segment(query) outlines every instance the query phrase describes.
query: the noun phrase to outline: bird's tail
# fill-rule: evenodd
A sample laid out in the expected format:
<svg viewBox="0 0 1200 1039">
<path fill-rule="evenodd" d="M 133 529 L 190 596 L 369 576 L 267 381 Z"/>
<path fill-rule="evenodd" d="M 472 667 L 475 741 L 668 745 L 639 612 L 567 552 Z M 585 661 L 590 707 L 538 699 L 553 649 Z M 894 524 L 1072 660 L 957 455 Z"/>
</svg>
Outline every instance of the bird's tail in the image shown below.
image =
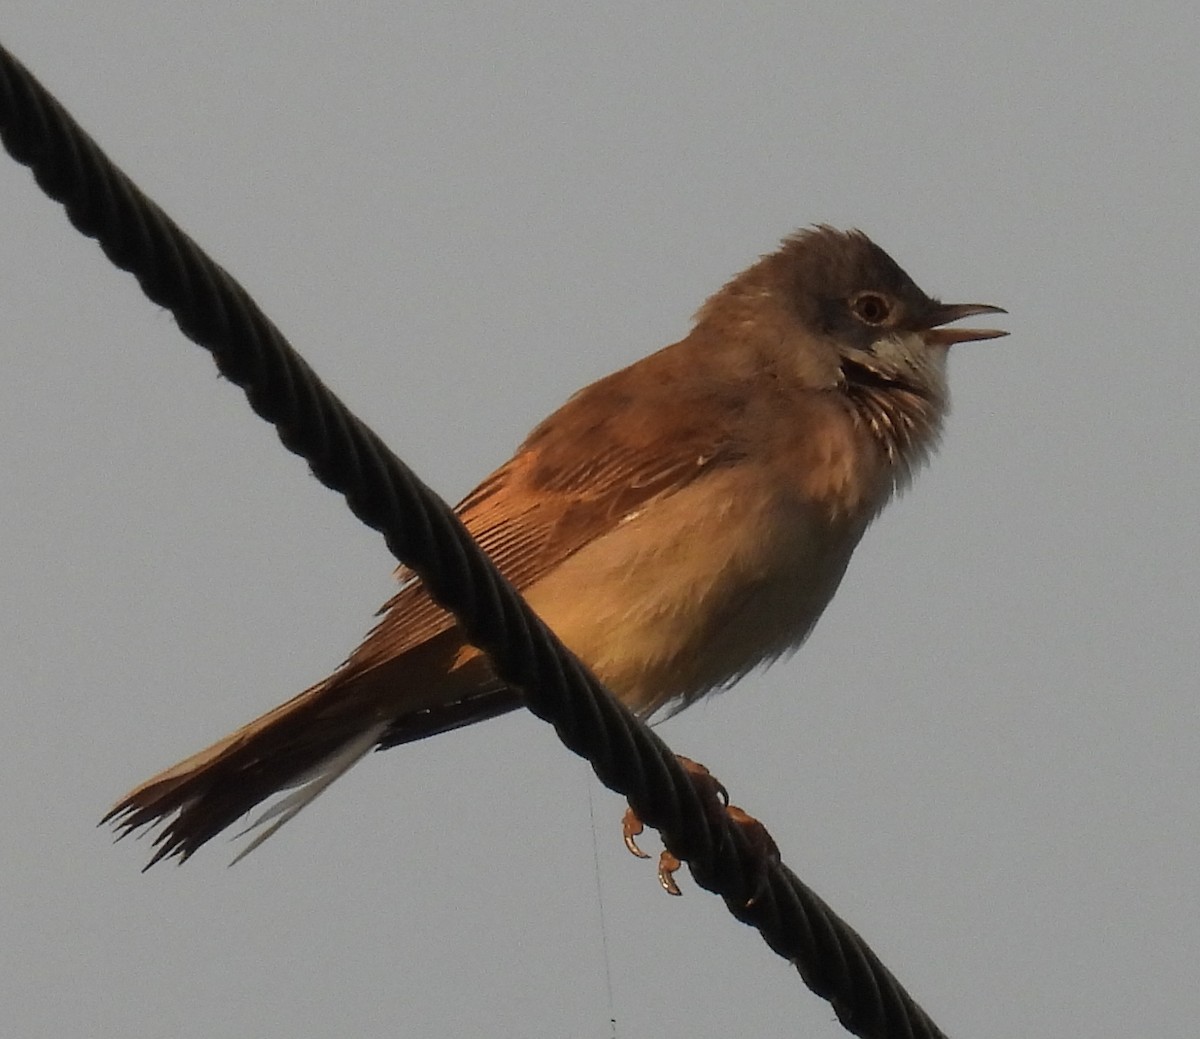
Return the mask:
<svg viewBox="0 0 1200 1039">
<path fill-rule="evenodd" d="M 184 862 L 203 844 L 277 792 L 290 791 L 267 809 L 237 836 L 254 835 L 234 861 L 249 853 L 302 810 L 373 748 L 391 746 L 497 715 L 518 706 L 516 695 L 506 688 L 479 684 L 479 676 L 460 673 L 450 687 L 423 699 L 396 694 L 398 675 L 375 672 L 348 678 L 337 673 L 207 748 L 140 784 L 114 805 L 102 822 L 114 824 L 120 838 L 133 831 L 163 822 L 154 839 L 155 853 L 146 867 L 173 856 Z"/>
</svg>

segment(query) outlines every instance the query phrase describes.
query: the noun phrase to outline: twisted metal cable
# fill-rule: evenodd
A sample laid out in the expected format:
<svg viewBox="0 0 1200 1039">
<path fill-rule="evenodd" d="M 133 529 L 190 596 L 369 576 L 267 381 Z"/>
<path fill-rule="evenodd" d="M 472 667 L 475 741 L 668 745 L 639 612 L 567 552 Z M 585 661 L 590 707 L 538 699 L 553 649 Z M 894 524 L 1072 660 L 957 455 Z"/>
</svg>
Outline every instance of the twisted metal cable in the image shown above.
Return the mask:
<svg viewBox="0 0 1200 1039">
<path fill-rule="evenodd" d="M 221 373 L 243 389 L 254 411 L 274 425 L 284 446 L 305 459 L 320 482 L 342 494 L 357 518 L 382 533 L 391 552 L 421 577 L 433 598 L 455 615 L 469 640 L 487 653 L 498 676 L 519 691 L 528 709 L 552 725 L 567 748 L 588 759 L 603 784 L 623 795 L 643 820 L 660 831 L 665 847 L 687 863 L 697 884 L 721 896 L 734 917 L 756 928 L 774 951 L 793 963 L 810 989 L 830 1002 L 845 1029 L 863 1039 L 944 1039 L 943 1034 L 858 935 L 788 869 L 732 821 L 711 789 L 690 779 L 666 744 L 609 694 L 541 622 L 476 545 L 452 511 L 326 388 L 239 284 L 207 255 L 121 172 L 29 72 L 0 45 L 0 137 L 13 158 L 29 167 L 45 193 L 63 205 L 74 227 L 97 241 L 113 264 L 135 275 L 147 298 L 171 311 L 184 335 L 211 352 Z"/>
</svg>

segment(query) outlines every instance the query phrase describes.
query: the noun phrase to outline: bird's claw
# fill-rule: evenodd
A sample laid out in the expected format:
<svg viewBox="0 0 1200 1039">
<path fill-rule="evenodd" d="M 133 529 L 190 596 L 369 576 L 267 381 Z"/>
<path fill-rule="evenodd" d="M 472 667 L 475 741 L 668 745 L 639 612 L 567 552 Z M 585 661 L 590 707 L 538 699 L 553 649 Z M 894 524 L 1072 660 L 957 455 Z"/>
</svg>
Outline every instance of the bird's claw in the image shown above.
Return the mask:
<svg viewBox="0 0 1200 1039">
<path fill-rule="evenodd" d="M 637 844 L 635 838 L 644 831 L 644 825 L 631 806 L 627 806 L 622 822 L 623 840 L 628 851 L 634 856 L 645 859 L 650 857 L 647 853 L 643 852 Z"/>
<path fill-rule="evenodd" d="M 674 879 L 674 874 L 682 865 L 681 859 L 664 849 L 660 855 L 657 874 L 661 886 L 669 894 L 677 896 L 683 894 Z M 631 807 L 627 807 L 623 820 L 623 837 L 626 848 L 638 858 L 647 859 L 652 857 L 638 846 L 635 838 L 644 831 L 644 824 Z"/>
<path fill-rule="evenodd" d="M 672 853 L 664 849 L 660 856 L 657 874 L 660 885 L 666 893 L 675 896 L 681 896 L 682 892 L 674 879 L 674 875 L 682 865 L 681 860 Z"/>
<path fill-rule="evenodd" d="M 715 797 L 732 821 L 746 828 L 755 844 L 763 849 L 765 858 L 779 859 L 778 848 L 762 824 L 738 807 L 729 803 L 728 790 L 703 765 L 683 756 L 677 756 L 678 761 L 688 775 L 691 782 L 700 789 L 701 795 Z M 625 846 L 631 854 L 643 859 L 651 857 L 637 845 L 636 838 L 644 832 L 644 823 L 630 805 L 623 815 L 622 829 Z M 673 876 L 683 864 L 680 859 L 668 850 L 663 850 L 660 856 L 657 874 L 661 887 L 669 894 L 677 896 L 682 893 Z M 748 903 L 752 904 L 765 881 L 765 877 Z"/>
</svg>

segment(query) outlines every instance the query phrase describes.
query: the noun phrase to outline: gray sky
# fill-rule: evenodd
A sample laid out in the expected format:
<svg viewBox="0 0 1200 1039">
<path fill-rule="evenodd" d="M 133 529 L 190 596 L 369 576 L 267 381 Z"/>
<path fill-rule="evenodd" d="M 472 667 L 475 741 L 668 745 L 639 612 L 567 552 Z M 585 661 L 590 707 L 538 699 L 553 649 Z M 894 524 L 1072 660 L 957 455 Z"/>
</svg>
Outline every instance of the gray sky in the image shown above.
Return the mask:
<svg viewBox="0 0 1200 1039">
<path fill-rule="evenodd" d="M 961 347 L 951 359 L 955 408 L 940 456 L 867 536 L 831 609 L 798 657 L 661 727 L 672 747 L 707 763 L 773 832 L 788 863 L 859 930 L 945 1030 L 958 1037 L 1193 1036 L 1200 998 L 1197 524 L 1200 499 L 1194 393 L 1200 23 L 1192 5 L 896 4 L 305 4 L 6 0 L 0 34 L 135 180 L 244 283 L 336 390 L 447 498 L 461 496 L 572 390 L 682 335 L 702 299 L 792 228 L 817 221 L 864 228 L 932 294 L 1008 306 L 1010 339 Z M 619 843 L 620 802 L 535 719 L 522 714 L 369 759 L 235 870 L 222 839 L 184 866 L 140 874 L 148 843 L 112 844 L 95 821 L 125 789 L 321 677 L 353 647 L 391 587 L 387 550 L 281 446 L 200 351 L 42 197 L 24 168 L 0 161 L 0 294 L 5 362 L 0 388 L 1 798 L 0 997 L 7 1035 L 61 1037 L 596 1036 L 698 1035 L 843 1036 L 830 1011 L 759 938 L 684 877 L 685 898 L 671 900 Z"/>
</svg>

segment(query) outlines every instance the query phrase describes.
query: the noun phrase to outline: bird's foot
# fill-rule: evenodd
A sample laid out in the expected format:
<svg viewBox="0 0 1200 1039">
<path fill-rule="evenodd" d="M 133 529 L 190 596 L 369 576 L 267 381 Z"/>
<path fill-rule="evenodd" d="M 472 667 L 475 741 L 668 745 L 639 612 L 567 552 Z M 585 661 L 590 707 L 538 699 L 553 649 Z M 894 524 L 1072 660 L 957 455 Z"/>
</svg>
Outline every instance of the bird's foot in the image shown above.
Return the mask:
<svg viewBox="0 0 1200 1039">
<path fill-rule="evenodd" d="M 635 840 L 645 829 L 644 824 L 631 806 L 627 806 L 623 819 L 622 827 L 625 846 L 634 856 L 645 859 L 650 858 L 649 854 L 641 850 Z M 682 893 L 674 879 L 674 874 L 682 865 L 681 860 L 665 849 L 660 853 L 658 876 L 660 884 L 667 893 L 678 896 Z"/>
<path fill-rule="evenodd" d="M 739 807 L 730 804 L 727 790 L 703 765 L 683 756 L 677 756 L 677 760 L 687 773 L 691 782 L 698 788 L 704 800 L 718 802 L 731 821 L 744 828 L 751 842 L 760 849 L 764 870 L 753 895 L 746 904 L 752 904 L 764 887 L 766 863 L 779 860 L 778 847 L 762 824 Z M 630 805 L 624 814 L 622 826 L 624 842 L 630 853 L 640 858 L 650 858 L 638 845 L 635 839 L 644 832 L 644 823 Z M 664 848 L 659 857 L 658 876 L 660 884 L 669 895 L 682 894 L 673 876 L 682 865 L 679 858 Z"/>
</svg>

